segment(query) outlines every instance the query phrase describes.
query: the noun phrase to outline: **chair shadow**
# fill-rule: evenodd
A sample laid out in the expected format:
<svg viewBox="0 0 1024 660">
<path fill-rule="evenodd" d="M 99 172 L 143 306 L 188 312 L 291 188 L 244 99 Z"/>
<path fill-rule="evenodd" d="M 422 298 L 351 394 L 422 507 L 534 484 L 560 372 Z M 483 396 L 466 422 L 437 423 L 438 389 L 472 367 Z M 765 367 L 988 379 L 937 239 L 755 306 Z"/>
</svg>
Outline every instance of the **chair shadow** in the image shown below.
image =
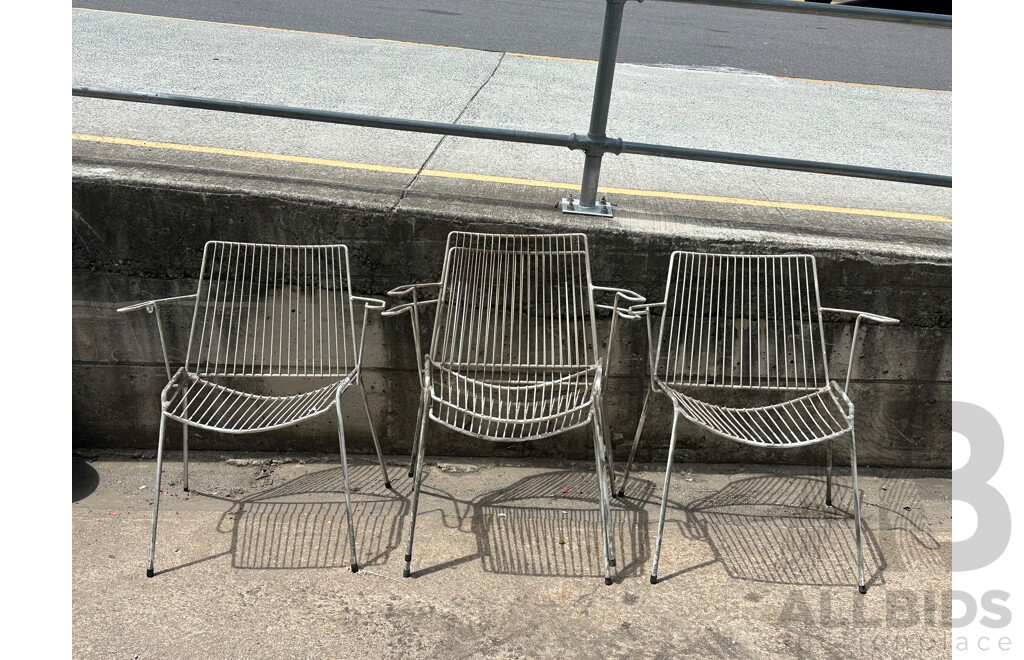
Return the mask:
<svg viewBox="0 0 1024 660">
<path fill-rule="evenodd" d="M 824 480 L 819 478 L 786 476 L 756 476 L 733 481 L 721 489 L 679 507 L 684 515 L 680 528 L 686 538 L 707 541 L 716 559 L 659 578 L 660 583 L 704 566 L 720 562 L 730 578 L 767 583 L 812 586 L 858 586 L 853 489 L 833 483 L 833 507 L 824 505 Z M 867 585 L 884 584 L 884 574 L 887 564 L 873 533 L 862 516 L 864 566 Z"/>
<path fill-rule="evenodd" d="M 344 480 L 341 466 L 301 476 L 270 490 L 240 500 L 222 517 L 222 523 L 230 519 L 232 567 L 242 569 L 290 569 L 350 567 L 347 513 L 344 496 Z M 401 521 L 410 508 L 408 493 L 385 489 L 378 464 L 349 466 L 349 484 L 359 567 L 383 565 L 401 542 Z"/>
<path fill-rule="evenodd" d="M 85 460 L 79 456 L 72 456 L 72 503 L 77 502 L 85 498 L 97 489 L 100 481 L 99 473 Z"/>
<path fill-rule="evenodd" d="M 922 493 L 917 480 L 913 478 L 910 470 L 901 469 L 887 475 L 880 490 L 871 501 L 862 503 L 870 511 L 879 531 L 894 532 L 887 559 L 889 568 L 896 571 L 907 571 L 913 568 L 926 568 L 950 574 L 952 567 L 952 545 L 947 543 L 944 547 L 927 528 L 928 524 L 921 501 Z"/>
<path fill-rule="evenodd" d="M 604 577 L 604 560 L 601 521 L 596 473 L 573 470 L 557 470 L 523 478 L 510 486 L 482 496 L 470 503 L 472 510 L 472 526 L 484 572 L 525 576 L 568 577 Z M 645 509 L 631 502 L 646 500 L 653 488 L 650 482 L 634 478 L 627 490 L 628 500 L 612 500 L 610 527 L 613 535 L 618 579 L 638 574 L 650 556 L 648 515 Z"/>
</svg>

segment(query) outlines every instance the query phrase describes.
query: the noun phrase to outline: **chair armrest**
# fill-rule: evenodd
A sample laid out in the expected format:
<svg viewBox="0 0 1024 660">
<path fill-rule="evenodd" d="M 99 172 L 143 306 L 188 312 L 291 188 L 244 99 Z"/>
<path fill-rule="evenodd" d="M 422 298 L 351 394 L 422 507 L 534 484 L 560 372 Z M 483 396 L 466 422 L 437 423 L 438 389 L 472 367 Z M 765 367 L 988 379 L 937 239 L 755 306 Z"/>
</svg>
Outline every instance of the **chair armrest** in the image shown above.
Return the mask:
<svg viewBox="0 0 1024 660">
<path fill-rule="evenodd" d="M 394 288 L 386 293 L 389 297 L 402 298 L 410 294 L 415 291 L 432 288 L 439 288 L 441 284 L 440 282 L 435 282 L 431 283 L 424 283 L 404 285 Z"/>
<path fill-rule="evenodd" d="M 157 306 L 171 302 L 195 299 L 198 294 L 190 294 L 186 295 L 150 300 L 131 304 L 117 309 L 117 313 L 124 313 L 141 309 L 145 309 L 150 312 Z"/>
<path fill-rule="evenodd" d="M 605 292 L 614 294 L 612 305 L 594 303 L 594 308 L 609 310 L 612 314 L 608 337 L 607 350 L 604 359 L 605 368 L 610 372 L 612 357 L 613 347 L 617 332 L 618 319 L 635 320 L 641 318 L 633 315 L 629 312 L 629 305 L 644 303 L 646 299 L 641 295 L 635 292 L 620 288 L 597 286 L 591 285 L 592 296 L 594 292 Z"/>
<path fill-rule="evenodd" d="M 860 319 L 871 321 L 883 324 L 896 324 L 900 323 L 899 319 L 879 315 L 861 311 L 832 308 L 821 307 L 820 311 L 839 315 L 854 316 Z"/>
<path fill-rule="evenodd" d="M 657 302 L 638 304 L 631 306 L 628 311 L 632 315 L 639 318 L 648 315 L 651 309 L 663 307 L 667 304 L 663 301 Z"/>
<path fill-rule="evenodd" d="M 386 302 L 376 298 L 351 295 L 351 300 L 359 302 L 363 302 L 366 309 L 372 311 L 378 311 L 383 310 L 386 306 Z"/>
<path fill-rule="evenodd" d="M 361 373 L 361 365 L 366 332 L 366 326 L 370 311 L 380 311 L 384 309 L 386 305 L 385 301 L 376 298 L 353 295 L 350 295 L 351 300 L 364 303 L 364 312 L 362 320 L 357 358 L 357 379 Z"/>
<path fill-rule="evenodd" d="M 819 311 L 845 316 L 853 316 L 855 320 L 851 341 L 850 352 L 846 377 L 843 389 L 843 393 L 848 390 L 851 378 L 858 337 L 859 326 L 862 320 L 871 321 L 877 323 L 890 325 L 895 324 L 899 324 L 900 320 L 893 318 L 860 311 L 821 307 Z M 852 402 L 851 405 L 851 415 L 852 413 Z"/>
<path fill-rule="evenodd" d="M 412 328 L 415 351 L 418 360 L 423 354 L 420 337 L 419 316 L 420 309 L 438 302 L 437 297 L 420 301 L 418 295 L 420 291 L 428 289 L 440 289 L 441 282 L 432 282 L 399 286 L 389 291 L 388 295 L 395 298 L 403 298 L 411 294 L 413 301 L 398 305 L 381 313 L 383 317 L 397 316 L 406 313 L 410 313 L 410 320 Z M 421 378 L 425 376 L 426 370 L 417 361 L 417 366 Z"/>
<path fill-rule="evenodd" d="M 440 287 L 441 282 L 434 282 L 432 283 L 425 283 L 405 285 L 390 290 L 387 295 L 394 298 L 403 298 L 411 294 L 413 298 L 412 302 L 397 305 L 383 312 L 381 316 L 388 317 L 395 316 L 410 312 L 414 310 L 418 311 L 429 305 L 438 303 L 436 298 L 424 300 L 418 300 L 418 293 L 423 290 Z"/>
<path fill-rule="evenodd" d="M 438 302 L 436 299 L 406 303 L 395 306 L 380 313 L 384 317 L 389 317 L 396 316 L 410 312 L 414 307 L 418 310 L 422 309 L 427 306 L 435 304 Z"/>
<path fill-rule="evenodd" d="M 645 297 L 635 292 L 620 288 L 591 285 L 591 289 L 595 292 L 605 292 L 614 293 L 613 304 L 608 304 L 595 303 L 595 308 L 607 310 L 617 314 L 621 318 L 629 320 L 635 320 L 640 317 L 631 314 L 629 310 L 631 306 L 643 303 L 647 300 Z M 620 302 L 625 303 L 625 305 L 620 305 Z"/>
<path fill-rule="evenodd" d="M 154 314 L 167 377 L 170 382 L 172 377 L 161 320 L 158 310 L 161 305 L 172 302 L 178 302 L 197 298 L 198 293 L 152 300 L 131 304 L 117 309 L 117 313 L 125 313 L 142 309 Z"/>
<path fill-rule="evenodd" d="M 651 322 L 651 310 L 666 307 L 666 301 L 659 301 L 657 302 L 645 303 L 631 306 L 628 313 L 637 318 L 643 318 L 646 322 L 646 330 L 648 342 L 648 362 L 650 381 L 649 385 L 652 392 L 658 392 L 655 380 L 656 369 L 655 360 L 655 356 L 654 335 Z"/>
</svg>

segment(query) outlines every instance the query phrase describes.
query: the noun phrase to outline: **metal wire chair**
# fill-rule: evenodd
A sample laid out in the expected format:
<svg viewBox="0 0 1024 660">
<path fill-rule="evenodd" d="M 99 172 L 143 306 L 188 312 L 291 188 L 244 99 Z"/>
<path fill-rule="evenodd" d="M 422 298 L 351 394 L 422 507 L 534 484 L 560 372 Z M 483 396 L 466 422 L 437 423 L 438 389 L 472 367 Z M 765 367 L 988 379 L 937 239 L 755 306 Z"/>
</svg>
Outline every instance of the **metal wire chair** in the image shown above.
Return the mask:
<svg viewBox="0 0 1024 660">
<path fill-rule="evenodd" d="M 820 307 L 815 259 L 808 255 L 731 255 L 676 252 L 671 255 L 664 301 L 632 306 L 632 314 L 646 317 L 651 378 L 623 481 L 625 485 L 642 431 L 652 393 L 662 392 L 673 404 L 673 420 L 651 579 L 656 584 L 674 449 L 680 416 L 724 438 L 763 447 L 784 448 L 827 442 L 826 504 L 831 507 L 832 439 L 850 433 L 859 590 L 866 594 L 854 426 L 854 405 L 847 396 L 860 321 L 895 324 L 899 320 L 863 312 Z M 829 380 L 821 312 L 856 317 L 845 386 Z M 742 390 L 782 401 L 753 407 L 730 407 L 712 401 L 725 390 Z M 656 340 L 652 330 L 651 314 L 660 309 L 661 321 Z"/>
<path fill-rule="evenodd" d="M 116 311 L 126 312 L 144 309 L 154 314 L 169 383 L 161 391 L 161 408 L 148 577 L 153 577 L 164 441 L 167 419 L 183 423 L 184 491 L 188 491 L 188 426 L 234 434 L 254 433 L 287 427 L 335 409 L 337 415 L 351 556 L 351 571 L 358 571 L 350 498 L 344 428 L 339 398 L 350 386 L 358 384 L 368 419 L 370 415 L 360 368 L 367 317 L 371 310 L 383 310 L 384 301 L 352 295 L 347 248 L 343 245 L 315 245 L 293 246 L 208 241 L 205 247 L 197 294 L 134 303 Z M 195 303 L 185 365 L 172 374 L 159 313 L 160 306 L 194 299 Z M 268 377 L 282 377 L 317 381 L 316 385 L 295 394 L 276 396 L 263 393 Z M 371 418 L 371 432 L 386 487 L 391 487 Z M 353 301 L 363 303 L 362 325 L 357 343 Z"/>
<path fill-rule="evenodd" d="M 422 396 L 409 474 L 414 480 L 413 505 L 404 576 L 409 577 L 428 420 L 465 434 L 490 441 L 515 442 L 543 439 L 592 423 L 604 547 L 606 584 L 611 584 L 610 567 L 615 565 L 613 542 L 609 531 L 612 466 L 601 396 L 608 356 L 600 357 L 596 331 L 595 308 L 612 312 L 609 349 L 620 318 L 633 318 L 626 309 L 645 300 L 635 292 L 592 285 L 586 236 L 579 234 L 541 235 L 506 235 L 453 232 L 448 237 L 440 282 L 395 288 L 388 294 L 397 297 L 411 296 L 412 301 L 385 311 L 386 316 L 410 313 L 417 359 L 421 360 Z M 430 350 L 426 355 L 420 350 L 419 313 L 430 307 L 436 308 Z M 594 304 L 594 292 L 613 294 L 612 304 Z M 437 299 L 420 300 L 421 292 L 437 288 Z"/>
</svg>

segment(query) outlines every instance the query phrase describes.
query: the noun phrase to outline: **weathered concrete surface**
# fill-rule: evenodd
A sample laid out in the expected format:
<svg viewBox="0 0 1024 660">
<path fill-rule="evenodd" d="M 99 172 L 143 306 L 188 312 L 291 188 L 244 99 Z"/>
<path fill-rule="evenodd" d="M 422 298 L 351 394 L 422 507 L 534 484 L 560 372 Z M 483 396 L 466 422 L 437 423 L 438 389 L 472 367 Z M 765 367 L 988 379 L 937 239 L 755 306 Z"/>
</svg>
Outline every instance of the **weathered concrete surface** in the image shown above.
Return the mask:
<svg viewBox="0 0 1024 660">
<path fill-rule="evenodd" d="M 586 133 L 597 63 L 520 56 L 511 54 L 74 9 L 72 13 L 72 77 L 74 84 L 117 87 L 444 122 L 567 133 Z M 840 84 L 728 72 L 624 64 L 617 67 L 608 123 L 609 135 L 632 141 L 945 174 L 952 173 L 952 94 L 946 92 Z M 566 149 L 437 136 L 74 97 L 72 131 L 102 138 L 126 138 L 405 168 L 409 194 L 431 194 L 433 177 L 411 177 L 417 169 L 507 177 L 580 185 L 583 155 Z M 622 155 L 604 159 L 600 184 L 608 187 L 952 217 L 950 189 L 764 169 Z M 808 221 L 805 211 L 777 204 L 771 208 L 745 206 L 744 212 L 771 224 Z M 877 236 L 870 218 L 826 213 L 812 219 L 815 226 L 852 225 L 860 235 Z M 887 231 L 916 236 L 951 236 L 947 222 L 892 223 Z M 647 209 L 638 198 L 619 192 L 608 197 L 624 207 Z M 546 197 L 552 205 L 560 195 L 551 189 Z"/>
<path fill-rule="evenodd" d="M 73 421 L 76 446 L 153 447 L 158 425 L 157 395 L 165 377 L 151 317 L 114 314 L 116 303 L 193 292 L 203 243 L 213 239 L 287 243 L 340 242 L 350 246 L 356 290 L 377 296 L 402 283 L 437 280 L 444 237 L 453 229 L 492 231 L 583 231 L 590 237 L 595 283 L 625 286 L 659 299 L 670 252 L 677 249 L 735 252 L 808 252 L 818 255 L 823 304 L 897 316 L 899 327 L 865 328 L 851 394 L 856 404 L 861 464 L 949 468 L 951 461 L 951 223 L 892 214 L 950 216 L 950 190 L 807 174 L 608 155 L 601 184 L 628 189 L 608 195 L 618 206 L 614 220 L 561 216 L 553 205 L 580 178 L 582 156 L 562 150 L 77 98 L 73 100 Z M 432 120 L 562 132 L 586 130 L 591 97 L 568 83 L 593 80 L 595 65 L 505 54 L 77 10 L 73 12 L 73 77 L 75 84 L 106 85 Z M 628 139 L 935 172 L 951 171 L 950 94 L 710 72 L 622 65 L 617 72 L 609 131 Z M 409 323 L 372 317 L 365 361 L 373 414 L 387 452 L 408 451 L 418 402 Z M 623 460 L 639 415 L 646 375 L 646 339 L 641 325 L 626 325 L 616 346 L 608 390 L 614 446 Z M 431 436 L 429 451 L 456 455 L 588 457 L 591 443 L 584 432 L 551 442 L 497 446 L 438 431 Z M 334 422 L 326 418 L 283 433 L 247 437 L 194 433 L 194 448 L 334 449 Z M 678 455 L 688 460 L 821 463 L 823 450 L 759 452 L 685 429 Z M 662 458 L 667 448 L 668 407 L 661 401 L 653 408 L 639 457 Z M 850 327 L 829 325 L 831 376 L 844 377 Z M 187 310 L 167 312 L 171 360 L 181 364 L 187 335 Z M 349 439 L 353 451 L 370 451 L 368 429 L 358 406 L 352 406 Z"/>
<path fill-rule="evenodd" d="M 420 207 L 391 209 L 337 201 L 346 191 L 316 189 L 310 180 L 304 195 L 289 193 L 291 184 L 219 175 L 225 186 L 195 185 L 173 171 L 135 167 L 126 174 L 76 176 L 73 182 L 73 441 L 80 447 L 153 447 L 158 425 L 158 393 L 165 377 L 155 331 L 147 314 L 117 315 L 116 303 L 192 292 L 206 239 L 285 243 L 340 242 L 350 247 L 355 290 L 377 296 L 402 283 L 437 280 L 444 238 L 453 228 L 492 231 L 586 231 L 590 242 L 595 283 L 625 286 L 655 299 L 662 296 L 669 253 L 677 249 L 736 252 L 808 251 L 818 256 L 823 305 L 866 310 L 901 318 L 900 326 L 865 328 L 850 394 L 856 403 L 860 463 L 912 467 L 949 467 L 951 459 L 950 413 L 951 355 L 950 263 L 940 257 L 900 256 L 903 246 L 796 232 L 741 229 L 680 216 L 663 231 L 629 218 L 577 221 L 523 202 L 518 212 L 483 213 L 485 200 L 498 204 L 503 187 L 483 189 L 475 182 L 477 213 L 448 211 L 448 200 L 465 192 L 458 187 Z M 409 321 L 372 316 L 364 362 L 371 393 L 371 407 L 387 453 L 408 451 L 418 398 Z M 615 350 L 609 387 L 610 422 L 617 454 L 624 460 L 638 418 L 646 375 L 646 336 L 641 324 L 626 325 Z M 431 435 L 430 452 L 458 455 L 548 455 L 585 458 L 592 454 L 590 439 L 582 432 L 559 441 L 498 446 L 439 431 Z M 678 455 L 685 460 L 821 463 L 822 448 L 773 452 L 738 446 L 685 428 Z M 336 441 L 332 420 L 324 419 L 302 425 L 290 433 L 242 437 L 195 433 L 194 447 L 330 450 Z M 652 411 L 639 455 L 642 460 L 661 458 L 667 449 L 668 405 L 659 403 Z M 844 378 L 851 326 L 836 323 L 827 327 L 832 378 Z M 169 311 L 165 320 L 172 362 L 183 363 L 189 310 Z M 371 450 L 364 416 L 353 405 L 350 438 L 354 452 Z M 77 172 L 90 165 L 76 162 Z"/>
<path fill-rule="evenodd" d="M 154 579 L 146 579 L 153 472 L 152 451 L 132 455 L 92 452 L 74 458 L 72 639 L 75 658 L 443 658 L 710 658 L 942 658 L 951 653 L 951 482 L 946 472 L 862 469 L 868 594 L 858 594 L 848 471 L 838 473 L 835 510 L 824 508 L 822 471 L 785 466 L 679 465 L 674 469 L 658 585 L 649 584 L 664 465 L 643 465 L 624 500 L 612 505 L 617 561 L 612 587 L 602 582 L 597 504 L 592 468 L 571 462 L 429 459 L 420 505 L 412 579 L 401 579 L 410 512 L 410 480 L 391 466 L 396 491 L 383 490 L 378 467 L 361 458 L 351 470 L 360 574 L 350 573 L 342 481 L 335 457 L 300 455 L 193 456 L 190 495 L 182 492 L 179 457 L 171 454 L 166 465 Z"/>
</svg>

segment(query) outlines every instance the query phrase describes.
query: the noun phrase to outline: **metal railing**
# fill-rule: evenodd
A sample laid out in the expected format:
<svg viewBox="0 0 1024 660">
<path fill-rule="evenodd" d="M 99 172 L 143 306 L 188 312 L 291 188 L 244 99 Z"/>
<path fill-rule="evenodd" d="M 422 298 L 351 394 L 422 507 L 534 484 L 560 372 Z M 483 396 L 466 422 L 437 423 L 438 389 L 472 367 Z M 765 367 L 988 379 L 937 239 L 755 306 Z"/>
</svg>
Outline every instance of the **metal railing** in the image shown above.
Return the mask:
<svg viewBox="0 0 1024 660">
<path fill-rule="evenodd" d="M 580 198 L 562 198 L 562 212 L 612 217 L 611 204 L 597 196 L 602 159 L 605 154 L 633 154 L 752 167 L 787 170 L 952 188 L 952 176 L 872 167 L 633 142 L 607 137 L 606 132 L 622 17 L 626 0 L 607 0 L 588 134 L 561 134 L 404 119 L 172 94 L 80 85 L 72 85 L 72 96 L 164 105 L 404 131 L 562 147 L 586 152 Z M 660 0 L 671 2 L 903 23 L 951 29 L 952 16 L 849 6 L 775 0 Z"/>
</svg>

